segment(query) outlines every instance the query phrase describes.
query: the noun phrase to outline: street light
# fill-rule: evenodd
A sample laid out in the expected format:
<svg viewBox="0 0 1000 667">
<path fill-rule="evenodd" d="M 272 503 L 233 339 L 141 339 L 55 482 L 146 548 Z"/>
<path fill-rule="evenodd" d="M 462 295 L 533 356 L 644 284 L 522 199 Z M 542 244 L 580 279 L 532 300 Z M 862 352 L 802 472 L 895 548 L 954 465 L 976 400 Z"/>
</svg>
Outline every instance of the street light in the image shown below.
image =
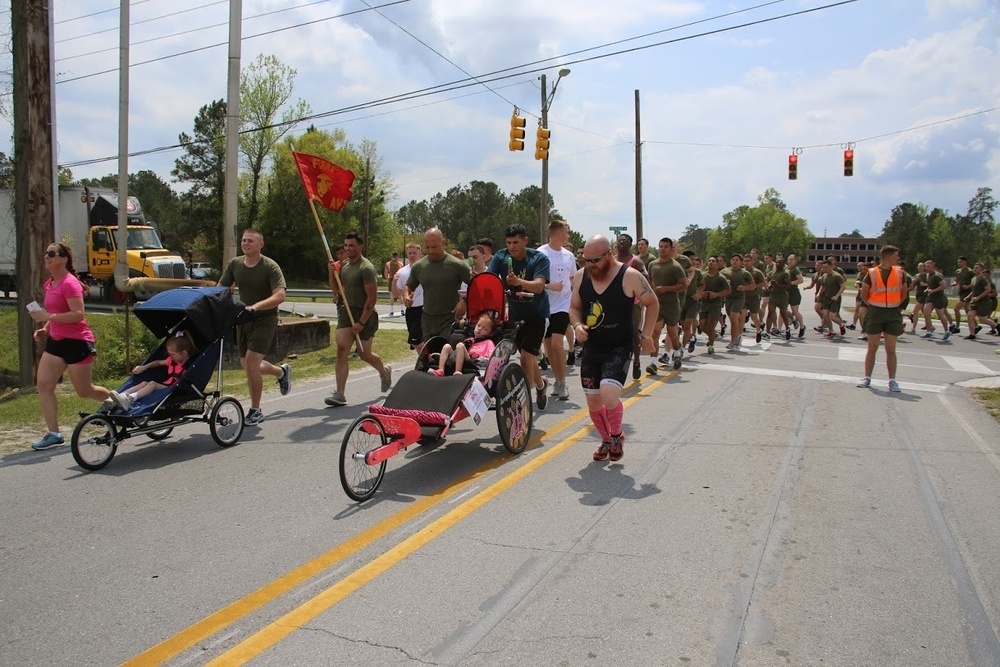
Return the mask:
<svg viewBox="0 0 1000 667">
<path fill-rule="evenodd" d="M 547 89 L 547 78 L 545 74 L 541 74 L 541 129 L 548 131 L 548 112 L 561 79 L 570 74 L 570 69 L 563 68 L 558 71 L 557 79 L 550 93 Z M 548 213 L 548 153 L 546 149 L 542 162 L 541 204 L 539 245 L 543 244 L 547 239 Z"/>
</svg>

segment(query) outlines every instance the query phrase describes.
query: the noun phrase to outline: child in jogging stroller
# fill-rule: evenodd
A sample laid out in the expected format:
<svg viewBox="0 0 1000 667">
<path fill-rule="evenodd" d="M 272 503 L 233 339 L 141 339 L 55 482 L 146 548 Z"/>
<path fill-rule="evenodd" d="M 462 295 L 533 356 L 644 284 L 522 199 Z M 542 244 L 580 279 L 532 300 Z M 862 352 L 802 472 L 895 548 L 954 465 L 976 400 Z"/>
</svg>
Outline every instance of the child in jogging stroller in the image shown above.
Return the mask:
<svg viewBox="0 0 1000 667">
<path fill-rule="evenodd" d="M 151 394 L 156 391 L 176 384 L 181 377 L 197 351 L 191 336 L 186 331 L 180 330 L 173 334 L 165 343 L 166 357 L 135 366 L 132 371 L 132 375 L 137 376 L 151 369 L 163 366 L 167 368 L 165 378 L 160 382 L 152 380 L 144 381 L 132 387 L 125 392 L 111 391 L 109 398 L 104 401 L 104 407 L 110 411 L 117 406 L 127 413 L 134 402 Z"/>
<path fill-rule="evenodd" d="M 429 371 L 440 377 L 445 375 L 446 367 L 450 361 L 454 367 L 453 374 L 458 375 L 462 374 L 466 360 L 472 360 L 479 371 L 485 371 L 489 361 L 496 347 L 496 343 L 493 339 L 496 324 L 492 316 L 484 311 L 479 317 L 473 331 L 473 336 L 464 339 L 453 346 L 448 343 L 443 345 L 439 354 L 438 368 Z"/>
</svg>

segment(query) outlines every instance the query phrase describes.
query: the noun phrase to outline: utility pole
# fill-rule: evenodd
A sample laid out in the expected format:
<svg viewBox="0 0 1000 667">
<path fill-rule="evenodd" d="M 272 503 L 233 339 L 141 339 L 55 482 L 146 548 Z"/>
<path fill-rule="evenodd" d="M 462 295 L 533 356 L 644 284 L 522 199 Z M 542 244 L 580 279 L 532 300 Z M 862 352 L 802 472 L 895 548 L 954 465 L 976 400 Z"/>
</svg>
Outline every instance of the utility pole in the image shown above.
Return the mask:
<svg viewBox="0 0 1000 667">
<path fill-rule="evenodd" d="M 538 238 L 538 242 L 539 246 L 545 242 L 547 238 L 548 216 L 548 191 L 549 185 L 548 158 L 547 154 L 542 160 L 540 223 L 540 234 Z M 549 100 L 547 88 L 547 78 L 545 73 L 540 75 L 541 85 L 541 129 L 547 129 Z"/>
<path fill-rule="evenodd" d="M 13 100 L 15 187 L 16 269 L 17 310 L 18 314 L 19 386 L 32 386 L 36 359 L 33 337 L 35 326 L 26 309 L 27 304 L 33 300 L 41 301 L 42 256 L 49 243 L 60 239 L 55 238 L 57 170 L 54 149 L 54 76 L 52 50 L 53 21 L 48 0 L 19 0 L 11 4 L 13 71 Z"/>
<path fill-rule="evenodd" d="M 237 241 L 238 169 L 240 110 L 241 40 L 242 0 L 230 0 L 228 76 L 227 83 L 227 101 L 224 202 L 223 241 L 223 267 L 227 266 L 230 260 L 236 256 Z"/>
<path fill-rule="evenodd" d="M 370 186 L 371 182 L 370 177 L 370 171 L 371 165 L 370 156 L 366 157 L 365 178 L 365 228 L 364 233 L 366 245 L 371 243 L 369 234 L 370 224 Z"/>
<path fill-rule="evenodd" d="M 643 237 L 642 185 L 641 133 L 640 130 L 640 92 L 637 88 L 634 92 L 635 118 L 635 206 L 636 228 L 636 240 Z"/>
<path fill-rule="evenodd" d="M 548 161 L 548 112 L 553 100 L 560 81 L 564 77 L 570 75 L 570 69 L 564 67 L 558 71 L 556 82 L 550 92 L 547 88 L 547 74 L 540 74 L 541 88 L 541 114 L 539 130 L 536 140 L 536 148 L 535 157 L 542 160 L 542 181 L 540 225 L 540 235 L 538 241 L 539 245 L 543 244 L 548 238 L 549 188 Z M 544 140 L 544 145 L 539 144 Z"/>
</svg>

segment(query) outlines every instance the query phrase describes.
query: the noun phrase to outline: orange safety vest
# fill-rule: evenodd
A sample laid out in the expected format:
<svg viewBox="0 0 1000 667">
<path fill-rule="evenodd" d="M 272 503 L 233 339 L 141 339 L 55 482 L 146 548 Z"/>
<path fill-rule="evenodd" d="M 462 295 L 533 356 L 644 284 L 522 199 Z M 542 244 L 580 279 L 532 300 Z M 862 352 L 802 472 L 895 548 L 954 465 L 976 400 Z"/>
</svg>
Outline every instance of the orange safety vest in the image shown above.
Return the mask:
<svg viewBox="0 0 1000 667">
<path fill-rule="evenodd" d="M 902 268 L 893 265 L 889 273 L 888 283 L 883 282 L 880 266 L 869 269 L 869 275 L 870 289 L 867 301 L 868 305 L 883 308 L 894 308 L 900 306 L 905 298 L 906 288 Z"/>
</svg>

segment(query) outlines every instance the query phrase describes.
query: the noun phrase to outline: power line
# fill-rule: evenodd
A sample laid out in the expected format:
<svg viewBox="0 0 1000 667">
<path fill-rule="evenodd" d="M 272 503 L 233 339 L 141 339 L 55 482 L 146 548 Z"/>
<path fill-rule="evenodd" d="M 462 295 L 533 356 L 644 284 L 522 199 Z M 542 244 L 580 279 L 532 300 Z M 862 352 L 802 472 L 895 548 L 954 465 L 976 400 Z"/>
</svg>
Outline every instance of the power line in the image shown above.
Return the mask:
<svg viewBox="0 0 1000 667">
<path fill-rule="evenodd" d="M 410 100 L 481 84 L 484 80 L 489 83 L 543 71 L 548 67 L 538 67 L 524 71 L 513 72 L 528 67 L 536 63 L 530 63 L 500 70 L 474 78 L 468 78 L 429 87 L 324 112 L 308 115 L 300 118 L 248 130 L 244 132 L 259 131 L 321 118 L 325 118 Z M 566 65 L 577 64 L 681 42 L 703 37 L 727 32 L 853 3 L 858 0 L 842 0 L 838 2 L 745 23 L 631 48 L 569 61 Z M 132 156 L 138 156 L 181 148 L 187 144 L 175 144 L 129 154 Z M 118 156 L 109 156 L 62 165 L 70 167 L 115 160 Z M 538 63 L 561 59 L 562 55 L 534 62 Z"/>
<path fill-rule="evenodd" d="M 241 42 L 256 38 L 270 35 L 293 29 L 365 12 L 372 11 L 368 9 L 360 9 L 332 16 L 301 23 L 243 37 Z M 210 49 L 228 45 L 228 42 L 222 42 L 190 49 L 181 52 L 170 54 L 130 64 L 130 68 L 161 61 Z M 94 77 L 110 73 L 117 72 L 120 68 L 114 68 L 88 74 L 56 81 L 56 85 Z M 380 8 L 403 4 L 412 0 L 395 0 L 395 1 L 376 6 Z"/>
<path fill-rule="evenodd" d="M 476 77 L 447 57 L 435 49 L 395 21 L 373 7 L 365 0 L 359 0 L 366 6 L 374 10 L 377 14 L 415 40 L 433 53 L 447 62 L 467 76 L 482 84 L 485 88 L 511 106 L 518 106 L 498 93 L 492 88 L 481 81 Z"/>
<path fill-rule="evenodd" d="M 229 26 L 227 21 L 208 25 L 150 38 L 131 42 L 131 46 L 141 45 L 216 28 Z M 252 15 L 241 20 L 245 23 L 252 20 L 328 2 L 330 0 L 313 0 L 302 4 Z M 57 58 L 55 62 L 62 62 L 82 57 L 108 52 L 117 51 L 119 47 L 109 47 L 67 57 Z M 156 20 L 173 16 L 182 12 L 164 15 L 151 20 Z M 221 0 L 222 3 L 230 0 Z M 137 25 L 136 22 L 130 25 Z M 98 33 L 91 33 L 87 36 Z M 194 11 L 190 9 L 185 11 Z"/>
<path fill-rule="evenodd" d="M 183 14 L 201 10 L 213 6 L 221 4 L 228 4 L 229 0 L 217 0 L 206 4 L 193 7 L 146 19 L 130 22 L 129 27 L 133 27 L 147 23 L 154 22 L 165 18 L 169 18 Z M 117 25 L 112 27 L 54 41 L 57 45 L 89 37 L 111 32 L 119 32 L 119 26 Z"/>
<path fill-rule="evenodd" d="M 94 12 L 83 15 L 54 22 L 54 25 L 58 25 L 75 21 L 107 13 L 120 11 L 120 7 L 116 7 L 108 9 Z M 152 0 L 135 0 L 129 3 L 131 7 L 149 2 Z"/>
<path fill-rule="evenodd" d="M 851 141 L 854 143 L 861 143 L 918 130 L 1000 110 L 1000 106 L 967 113 L 936 121 L 931 122 Z M 665 141 L 651 140 L 643 140 L 643 143 L 683 146 L 750 149 L 761 150 L 779 150 L 788 151 L 790 146 L 751 145 L 741 144 L 731 144 L 703 142 Z M 807 149 L 815 149 L 841 146 L 846 142 L 833 142 L 820 144 L 796 146 L 796 148 Z"/>
</svg>

